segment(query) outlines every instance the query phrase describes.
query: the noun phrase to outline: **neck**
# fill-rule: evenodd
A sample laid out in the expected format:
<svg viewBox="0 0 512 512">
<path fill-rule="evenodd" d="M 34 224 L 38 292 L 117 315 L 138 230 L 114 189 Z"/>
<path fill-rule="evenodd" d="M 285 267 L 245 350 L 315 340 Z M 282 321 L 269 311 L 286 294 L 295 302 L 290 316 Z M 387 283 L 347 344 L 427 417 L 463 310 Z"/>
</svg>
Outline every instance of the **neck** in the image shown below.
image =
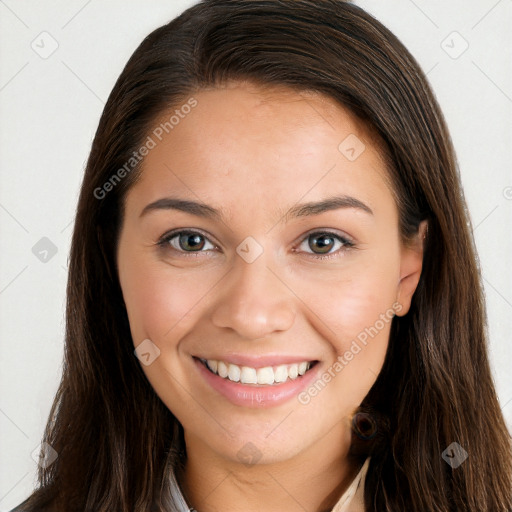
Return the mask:
<svg viewBox="0 0 512 512">
<path fill-rule="evenodd" d="M 360 462 L 348 455 L 349 437 L 335 428 L 316 443 L 290 459 L 260 464 L 248 465 L 222 457 L 201 440 L 185 436 L 187 449 L 187 459 L 183 475 L 179 479 L 188 504 L 200 512 L 233 512 L 237 511 L 252 512 L 264 510 L 268 512 L 296 511 L 301 512 L 305 510 L 319 512 L 330 511 L 348 487 L 356 475 L 360 467 Z M 340 439 L 346 440 L 343 444 Z"/>
</svg>

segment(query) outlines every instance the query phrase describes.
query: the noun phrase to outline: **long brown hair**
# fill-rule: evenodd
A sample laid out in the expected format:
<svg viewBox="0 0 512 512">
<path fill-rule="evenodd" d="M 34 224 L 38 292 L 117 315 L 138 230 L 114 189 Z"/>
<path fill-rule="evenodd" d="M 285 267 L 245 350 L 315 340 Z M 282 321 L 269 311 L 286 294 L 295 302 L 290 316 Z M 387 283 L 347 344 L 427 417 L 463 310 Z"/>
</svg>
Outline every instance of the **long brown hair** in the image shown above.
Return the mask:
<svg viewBox="0 0 512 512">
<path fill-rule="evenodd" d="M 377 131 L 385 146 L 389 172 L 400 214 L 400 227 L 404 240 L 417 231 L 420 221 L 428 219 L 428 232 L 421 278 L 408 315 L 394 318 L 384 367 L 359 409 L 377 421 L 378 435 L 358 449 L 372 455 L 364 491 L 367 512 L 399 511 L 442 512 L 452 511 L 497 512 L 512 510 L 512 467 L 511 440 L 502 415 L 490 371 L 487 353 L 485 309 L 476 253 L 452 145 L 442 114 L 420 66 L 394 35 L 362 9 L 341 0 L 204 0 L 146 37 L 129 60 L 108 98 L 91 150 L 79 198 L 71 250 L 67 294 L 66 344 L 62 378 L 43 438 L 59 455 L 51 465 L 39 468 L 39 488 L 17 510 L 92 511 L 96 512 L 161 510 L 170 502 L 167 473 L 183 447 L 183 429 L 153 390 L 134 355 L 128 320 L 116 271 L 115 252 L 123 214 L 123 199 L 140 171 L 140 164 L 106 190 L 104 186 L 142 144 L 157 118 L 166 111 L 187 101 L 195 91 L 231 80 L 249 80 L 259 84 L 287 86 L 298 91 L 315 90 L 339 102 Z M 455 441 L 469 456 L 457 469 L 444 461 L 442 454 Z"/>
</svg>

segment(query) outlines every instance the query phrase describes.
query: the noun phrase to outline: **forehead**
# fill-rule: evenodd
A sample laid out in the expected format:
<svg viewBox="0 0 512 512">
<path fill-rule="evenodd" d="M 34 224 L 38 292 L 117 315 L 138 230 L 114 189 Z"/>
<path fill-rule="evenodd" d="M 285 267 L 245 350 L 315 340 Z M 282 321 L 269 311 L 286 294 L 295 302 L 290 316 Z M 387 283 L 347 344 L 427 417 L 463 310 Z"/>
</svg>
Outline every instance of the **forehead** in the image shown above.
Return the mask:
<svg viewBox="0 0 512 512">
<path fill-rule="evenodd" d="M 281 215 L 282 208 L 300 200 L 317 200 L 335 192 L 354 195 L 358 193 L 361 199 L 371 203 L 388 188 L 387 175 L 379 144 L 370 130 L 345 108 L 327 96 L 311 92 L 298 92 L 285 87 L 264 87 L 248 83 L 232 82 L 223 86 L 194 92 L 191 96 L 195 102 L 194 108 L 181 110 L 179 105 L 158 117 L 150 134 L 155 144 L 143 161 L 141 178 L 129 193 L 127 200 L 143 209 L 145 203 L 170 193 L 200 200 L 227 210 L 253 206 Z"/>
</svg>

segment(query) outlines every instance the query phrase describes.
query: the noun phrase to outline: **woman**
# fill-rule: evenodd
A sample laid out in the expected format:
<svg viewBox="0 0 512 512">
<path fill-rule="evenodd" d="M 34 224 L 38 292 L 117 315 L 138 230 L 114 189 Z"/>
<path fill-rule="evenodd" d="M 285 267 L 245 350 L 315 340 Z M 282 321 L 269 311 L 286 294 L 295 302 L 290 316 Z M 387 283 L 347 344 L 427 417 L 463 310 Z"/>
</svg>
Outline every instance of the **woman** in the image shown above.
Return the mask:
<svg viewBox="0 0 512 512">
<path fill-rule="evenodd" d="M 40 488 L 16 510 L 114 511 L 182 510 L 441 511 L 505 511 L 511 509 L 511 445 L 493 385 L 486 352 L 485 313 L 473 241 L 450 138 L 437 103 L 417 62 L 389 31 L 361 9 L 343 1 L 205 0 L 147 37 L 129 60 L 107 101 L 92 148 L 81 190 L 70 257 L 65 367 L 43 441 L 58 457 L 40 467 Z"/>
</svg>

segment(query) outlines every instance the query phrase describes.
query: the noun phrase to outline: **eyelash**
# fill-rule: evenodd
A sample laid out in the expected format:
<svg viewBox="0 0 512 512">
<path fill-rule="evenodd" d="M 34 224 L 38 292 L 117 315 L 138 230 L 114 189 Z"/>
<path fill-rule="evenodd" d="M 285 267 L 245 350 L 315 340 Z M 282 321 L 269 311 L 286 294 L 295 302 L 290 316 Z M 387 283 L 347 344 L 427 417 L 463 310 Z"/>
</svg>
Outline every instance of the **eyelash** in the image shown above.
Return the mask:
<svg viewBox="0 0 512 512">
<path fill-rule="evenodd" d="M 340 253 L 355 247 L 355 243 L 345 237 L 333 232 L 320 230 L 321 231 L 314 231 L 307 234 L 300 241 L 299 246 L 303 244 L 307 240 L 314 235 L 328 235 L 341 242 L 342 246 L 334 252 L 331 252 L 323 254 L 304 252 L 308 257 L 315 259 L 324 260 L 339 256 Z M 170 249 L 184 255 L 187 257 L 200 257 L 200 254 L 212 250 L 202 251 L 184 251 L 171 246 L 170 245 L 170 241 L 180 235 L 186 234 L 191 235 L 197 234 L 203 237 L 213 245 L 215 245 L 205 234 L 197 230 L 175 230 L 162 236 L 156 244 L 163 249 Z M 297 252 L 295 248 L 293 252 Z"/>
</svg>

